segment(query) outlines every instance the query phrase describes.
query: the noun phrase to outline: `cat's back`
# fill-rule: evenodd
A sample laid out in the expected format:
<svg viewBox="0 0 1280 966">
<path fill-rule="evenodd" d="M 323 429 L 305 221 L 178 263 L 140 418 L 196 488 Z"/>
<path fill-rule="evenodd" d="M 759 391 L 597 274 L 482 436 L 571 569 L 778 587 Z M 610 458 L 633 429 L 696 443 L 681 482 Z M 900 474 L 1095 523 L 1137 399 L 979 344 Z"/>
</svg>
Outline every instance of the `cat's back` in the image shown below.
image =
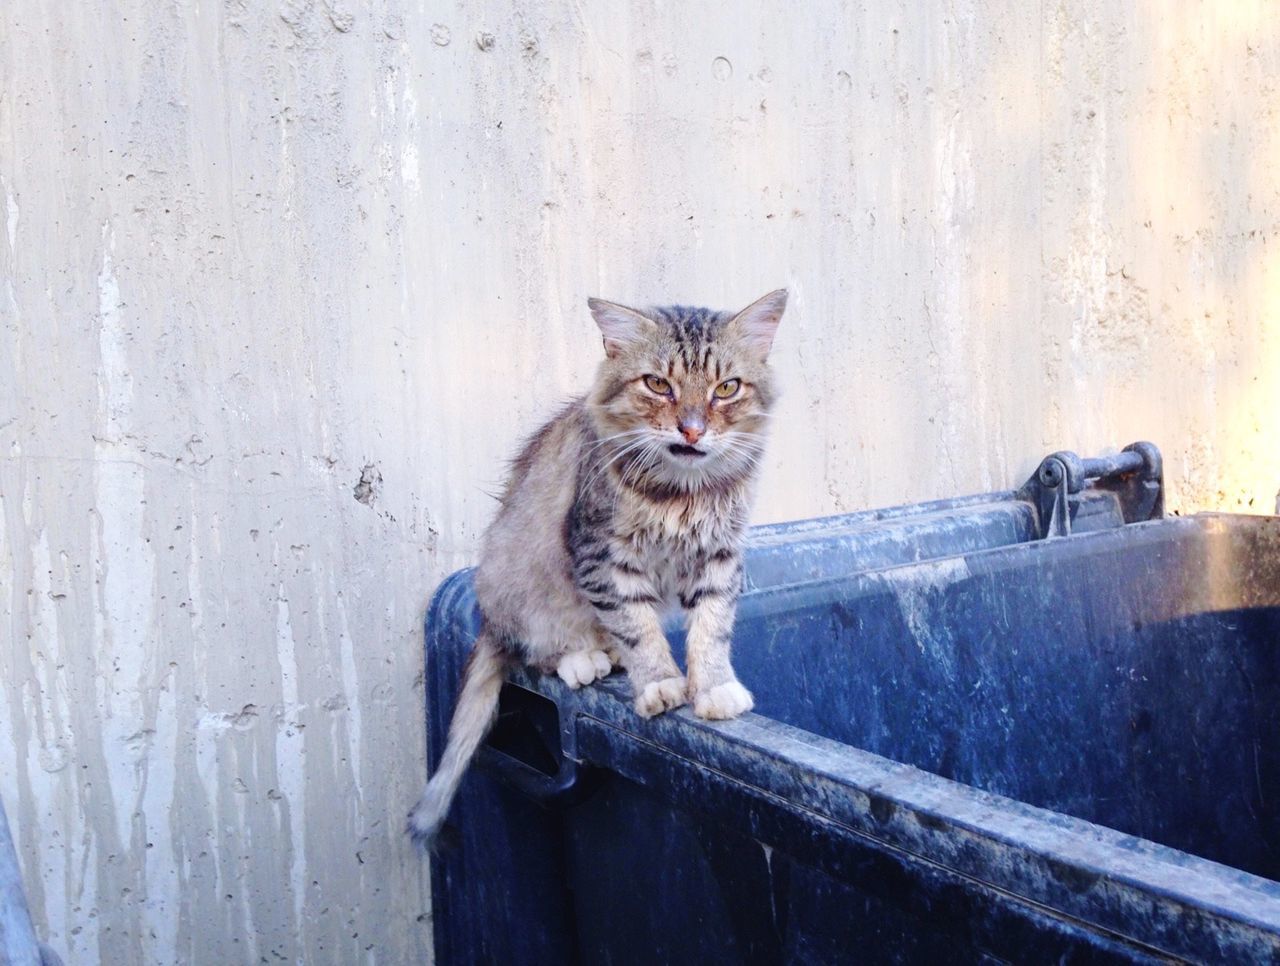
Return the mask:
<svg viewBox="0 0 1280 966">
<path fill-rule="evenodd" d="M 592 436 L 583 398 L 572 400 L 528 439 L 512 463 L 497 515 L 484 535 L 476 584 L 481 607 L 489 614 L 519 605 L 519 598 L 541 583 L 568 579 L 569 567 L 563 536 L 564 521 L 573 502 L 578 465 Z"/>
<path fill-rule="evenodd" d="M 585 399 L 578 397 L 566 404 L 524 442 L 517 456 L 513 459 L 502 497 L 502 508 L 499 514 L 519 506 L 522 499 L 547 495 L 553 490 L 566 490 L 571 499 L 574 482 L 573 473 L 565 470 L 576 469 L 578 458 L 591 431 L 585 408 Z"/>
</svg>

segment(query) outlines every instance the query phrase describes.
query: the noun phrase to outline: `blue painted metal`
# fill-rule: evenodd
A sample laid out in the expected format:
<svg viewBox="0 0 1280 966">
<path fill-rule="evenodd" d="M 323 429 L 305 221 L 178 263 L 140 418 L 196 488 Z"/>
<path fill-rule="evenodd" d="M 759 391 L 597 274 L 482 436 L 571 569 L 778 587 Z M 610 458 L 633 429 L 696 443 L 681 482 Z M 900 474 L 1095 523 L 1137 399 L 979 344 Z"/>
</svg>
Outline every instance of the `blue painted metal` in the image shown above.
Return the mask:
<svg viewBox="0 0 1280 966">
<path fill-rule="evenodd" d="M 507 685 L 501 721 L 455 805 L 450 839 L 432 864 L 435 945 L 440 963 L 984 961 L 1280 961 L 1280 595 L 1280 519 L 1215 515 L 1161 520 L 1157 452 L 1105 462 L 1050 457 L 1020 491 L 754 530 L 735 640 L 735 666 L 758 700 L 756 713 L 729 723 L 704 723 L 684 710 L 645 722 L 631 712 L 621 675 L 577 692 L 523 671 Z M 437 761 L 462 662 L 479 625 L 469 571 L 444 582 L 426 617 L 429 756 Z M 1062 480 L 1040 475 L 1053 458 L 1063 464 Z"/>
<path fill-rule="evenodd" d="M 2 802 L 0 802 L 0 963 L 4 966 L 41 966 L 41 949 L 35 934 L 28 909 L 16 853 Z"/>
</svg>

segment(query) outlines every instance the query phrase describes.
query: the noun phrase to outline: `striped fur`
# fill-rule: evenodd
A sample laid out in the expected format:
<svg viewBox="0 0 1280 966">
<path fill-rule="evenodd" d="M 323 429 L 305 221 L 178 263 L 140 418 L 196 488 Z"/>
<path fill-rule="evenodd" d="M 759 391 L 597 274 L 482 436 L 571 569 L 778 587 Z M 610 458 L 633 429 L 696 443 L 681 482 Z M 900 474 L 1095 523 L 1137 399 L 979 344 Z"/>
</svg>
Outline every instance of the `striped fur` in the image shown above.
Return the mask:
<svg viewBox="0 0 1280 966">
<path fill-rule="evenodd" d="M 621 664 L 630 678 L 637 713 L 647 717 L 692 701 L 696 715 L 716 719 L 735 717 L 752 707 L 752 696 L 736 679 L 730 660 L 730 639 L 742 576 L 741 544 L 775 390 L 767 357 L 787 296 L 778 290 L 736 314 L 676 306 L 639 311 L 593 298 L 589 307 L 603 335 L 606 353 L 590 393 L 574 401 L 532 436 L 516 459 L 496 517 L 485 534 L 475 587 L 487 630 L 478 646 L 503 648 L 504 658 L 557 674 L 573 688 L 588 684 Z M 469 664 L 442 765 L 409 822 L 414 838 L 427 845 L 444 818 L 465 765 L 496 708 L 495 659 Z M 661 616 L 668 607 L 682 608 L 687 621 L 688 678 L 677 667 L 662 629 Z"/>
</svg>

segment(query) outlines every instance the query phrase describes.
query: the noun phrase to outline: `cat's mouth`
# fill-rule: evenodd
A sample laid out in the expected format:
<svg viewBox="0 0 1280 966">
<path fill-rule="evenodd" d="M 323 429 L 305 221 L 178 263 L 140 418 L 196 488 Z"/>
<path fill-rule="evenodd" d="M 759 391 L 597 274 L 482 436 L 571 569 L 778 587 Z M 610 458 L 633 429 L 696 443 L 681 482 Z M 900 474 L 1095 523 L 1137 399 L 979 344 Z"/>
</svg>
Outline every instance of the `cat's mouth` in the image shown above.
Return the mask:
<svg viewBox="0 0 1280 966">
<path fill-rule="evenodd" d="M 695 447 L 683 444 L 669 444 L 668 451 L 674 455 L 682 457 L 697 458 L 707 455 L 706 452 Z"/>
</svg>

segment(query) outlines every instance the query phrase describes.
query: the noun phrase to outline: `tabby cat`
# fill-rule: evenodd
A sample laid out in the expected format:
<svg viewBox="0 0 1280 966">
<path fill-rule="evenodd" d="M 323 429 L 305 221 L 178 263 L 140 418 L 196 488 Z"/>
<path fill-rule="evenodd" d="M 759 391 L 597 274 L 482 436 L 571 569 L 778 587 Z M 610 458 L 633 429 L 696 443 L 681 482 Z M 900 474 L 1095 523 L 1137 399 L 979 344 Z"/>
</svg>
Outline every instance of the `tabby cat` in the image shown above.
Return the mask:
<svg viewBox="0 0 1280 966">
<path fill-rule="evenodd" d="M 570 403 L 530 439 L 514 463 L 496 518 L 485 534 L 474 584 L 484 623 L 466 666 L 442 761 L 409 819 L 409 832 L 422 846 L 430 845 L 449 807 L 464 770 L 494 719 L 506 667 L 518 662 L 558 676 L 572 689 L 590 684 L 621 664 L 633 687 L 635 712 L 646 718 L 691 701 L 695 715 L 709 719 L 731 719 L 753 708 L 752 694 L 738 681 L 730 661 L 730 639 L 742 576 L 742 541 L 775 390 L 767 358 L 788 294 L 778 289 L 735 314 L 677 306 L 641 311 L 598 299 L 587 302 L 603 336 L 605 355 L 590 393 Z M 666 606 L 678 604 L 687 618 L 687 679 L 676 665 L 660 622 Z"/>
</svg>

